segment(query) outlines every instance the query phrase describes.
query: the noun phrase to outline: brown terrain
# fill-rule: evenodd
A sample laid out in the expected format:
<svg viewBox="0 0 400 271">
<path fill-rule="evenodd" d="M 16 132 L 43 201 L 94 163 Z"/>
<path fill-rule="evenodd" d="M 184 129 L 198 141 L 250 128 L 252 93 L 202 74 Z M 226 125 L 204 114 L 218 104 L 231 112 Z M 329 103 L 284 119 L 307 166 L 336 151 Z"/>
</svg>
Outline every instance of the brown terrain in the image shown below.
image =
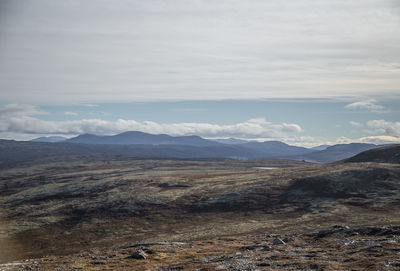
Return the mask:
<svg viewBox="0 0 400 271">
<path fill-rule="evenodd" d="M 247 161 L 223 160 L 138 160 L 116 157 L 105 160 L 81 158 L 65 161 L 48 161 L 0 170 L 0 270 L 400 270 L 400 225 L 400 199 L 400 147 L 395 146 L 361 154 L 346 161 L 328 164 L 311 164 L 304 162 L 274 159 Z M 390 153 L 390 159 L 385 160 L 385 153 Z"/>
</svg>

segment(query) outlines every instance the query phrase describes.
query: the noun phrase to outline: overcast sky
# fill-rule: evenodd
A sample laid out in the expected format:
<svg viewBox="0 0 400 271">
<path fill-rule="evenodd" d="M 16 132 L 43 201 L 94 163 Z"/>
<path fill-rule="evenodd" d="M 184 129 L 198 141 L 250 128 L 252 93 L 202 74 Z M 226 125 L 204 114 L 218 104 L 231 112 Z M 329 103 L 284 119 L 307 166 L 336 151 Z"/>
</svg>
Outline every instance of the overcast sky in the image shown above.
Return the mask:
<svg viewBox="0 0 400 271">
<path fill-rule="evenodd" d="M 400 98 L 400 0 L 324 0 L 238 1 L 184 0 L 108 1 L 0 0 L 0 138 L 28 138 L 40 134 L 73 134 L 84 132 L 111 133 L 131 129 L 178 134 L 198 133 L 204 136 L 235 136 L 264 139 L 279 138 L 307 144 L 347 140 L 358 140 L 373 137 L 397 142 L 400 135 L 398 106 Z M 268 101 L 270 107 L 283 107 L 292 112 L 297 105 L 302 113 L 301 105 L 311 101 L 315 106 L 334 105 L 337 115 L 335 122 L 337 126 L 358 128 L 357 133 L 351 135 L 347 128 L 339 128 L 331 134 L 318 134 L 317 128 L 309 124 L 313 107 L 301 117 L 285 114 L 286 120 L 267 110 L 252 111 L 251 102 Z M 197 109 L 194 119 L 182 119 L 173 114 L 168 118 L 162 118 L 160 108 L 172 107 L 177 101 L 181 101 L 181 115 Z M 227 115 L 231 101 L 246 100 L 243 117 L 215 119 L 216 115 Z M 140 101 L 145 108 L 153 108 L 147 119 L 135 109 L 121 116 L 117 114 L 119 105 L 127 108 L 137 106 Z M 150 121 L 164 128 L 153 128 L 131 125 Z M 216 110 L 206 100 L 212 102 L 228 111 Z M 218 129 L 203 129 L 208 125 L 218 125 Z M 53 113 L 63 111 L 63 118 Z M 254 128 L 254 118 L 261 129 Z M 115 128 L 102 129 L 102 125 Z M 87 105 L 97 105 L 97 110 Z M 129 121 L 123 125 L 119 120 Z"/>
</svg>

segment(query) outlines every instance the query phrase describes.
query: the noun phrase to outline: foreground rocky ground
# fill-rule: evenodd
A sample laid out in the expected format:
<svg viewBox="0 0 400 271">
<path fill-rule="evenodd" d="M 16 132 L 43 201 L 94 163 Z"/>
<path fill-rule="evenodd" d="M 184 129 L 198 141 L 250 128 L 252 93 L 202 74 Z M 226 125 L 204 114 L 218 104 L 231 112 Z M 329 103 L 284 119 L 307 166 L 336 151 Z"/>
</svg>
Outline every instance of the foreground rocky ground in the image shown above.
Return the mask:
<svg viewBox="0 0 400 271">
<path fill-rule="evenodd" d="M 0 270 L 226 270 L 395 270 L 400 268 L 399 229 L 400 221 L 400 150 L 390 150 L 390 164 L 384 159 L 387 155 L 375 151 L 372 156 L 380 159 L 372 162 L 364 158 L 355 161 L 321 165 L 281 160 L 240 161 L 228 160 L 135 160 L 118 157 L 112 159 L 96 160 L 79 157 L 73 161 L 40 163 L 0 171 Z"/>
<path fill-rule="evenodd" d="M 105 249 L 95 249 L 71 255 L 58 257 L 53 256 L 16 262 L 0 265 L 0 270 L 161 270 L 323 270 L 400 270 L 400 226 L 350 228 L 346 226 L 336 226 L 326 230 L 304 234 L 288 234 L 284 235 L 270 234 L 252 235 L 241 237 L 220 238 L 193 242 L 165 242 L 128 244 L 124 246 Z"/>
</svg>

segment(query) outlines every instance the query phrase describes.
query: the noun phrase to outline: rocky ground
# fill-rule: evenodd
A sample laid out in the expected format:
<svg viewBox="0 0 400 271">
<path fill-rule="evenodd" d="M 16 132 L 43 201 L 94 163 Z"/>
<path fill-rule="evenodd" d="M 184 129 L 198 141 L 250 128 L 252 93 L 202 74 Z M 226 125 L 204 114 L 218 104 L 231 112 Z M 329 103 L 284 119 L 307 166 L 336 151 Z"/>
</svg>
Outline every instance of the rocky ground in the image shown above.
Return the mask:
<svg viewBox="0 0 400 271">
<path fill-rule="evenodd" d="M 94 249 L 67 256 L 52 256 L 4 264 L 0 265 L 0 270 L 161 270 L 323 270 L 400 270 L 400 226 L 350 228 L 346 226 L 336 226 L 326 230 L 304 234 L 288 234 L 284 235 L 272 234 L 251 235 L 242 237 L 221 238 L 191 242 L 172 242 L 138 243 L 105 249 Z"/>
<path fill-rule="evenodd" d="M 399 228 L 400 222 L 400 163 L 387 163 L 380 158 L 379 162 L 359 161 L 319 165 L 283 160 L 240 161 L 226 160 L 135 160 L 115 159 L 107 161 L 78 160 L 65 162 L 50 162 L 18 167 L 0 171 L 0 248 L 0 270 L 381 270 L 399 270 L 400 258 Z"/>
</svg>

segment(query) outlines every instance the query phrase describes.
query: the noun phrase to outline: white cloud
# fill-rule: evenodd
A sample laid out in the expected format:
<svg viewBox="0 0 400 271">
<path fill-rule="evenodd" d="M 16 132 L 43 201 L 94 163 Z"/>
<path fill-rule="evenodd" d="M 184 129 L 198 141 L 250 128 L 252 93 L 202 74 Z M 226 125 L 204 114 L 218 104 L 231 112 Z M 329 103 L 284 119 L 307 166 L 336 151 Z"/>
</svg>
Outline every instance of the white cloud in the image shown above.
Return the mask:
<svg viewBox="0 0 400 271">
<path fill-rule="evenodd" d="M 33 105 L 21 104 L 8 104 L 1 108 L 0 111 L 0 118 L 2 118 L 12 116 L 16 116 L 35 115 L 40 115 L 47 114 L 47 112 L 39 110 L 34 106 Z"/>
<path fill-rule="evenodd" d="M 382 120 L 371 120 L 366 123 L 368 128 L 370 128 L 369 132 L 372 133 L 377 134 L 381 134 L 386 136 L 399 137 L 400 137 L 400 122 L 393 122 Z"/>
<path fill-rule="evenodd" d="M 204 112 L 208 110 L 204 108 L 173 108 L 175 109 L 171 109 L 170 111 L 177 112 Z"/>
<path fill-rule="evenodd" d="M 285 138 L 281 140 L 289 144 L 298 146 L 311 147 L 319 145 L 331 145 L 342 144 L 357 143 L 378 144 L 376 145 L 385 144 L 400 144 L 400 137 L 393 136 L 379 135 L 374 136 L 369 136 L 358 138 L 339 137 L 333 140 L 329 140 L 321 138 L 317 138 L 308 136 L 297 136 Z"/>
<path fill-rule="evenodd" d="M 328 140 L 314 137 L 310 136 L 298 135 L 294 135 L 296 136 L 291 136 L 279 139 L 279 140 L 291 145 L 306 147 L 312 147 L 325 144 L 336 144 Z"/>
<path fill-rule="evenodd" d="M 295 124 L 291 124 L 283 123 L 279 125 L 273 125 L 271 126 L 277 129 L 283 132 L 298 132 L 296 133 L 302 132 L 302 128 L 299 125 Z"/>
<path fill-rule="evenodd" d="M 95 104 L 85 103 L 80 103 L 77 105 L 85 107 L 96 107 L 99 105 Z"/>
<path fill-rule="evenodd" d="M 349 123 L 353 126 L 358 128 L 363 127 L 363 124 L 355 121 L 350 121 Z"/>
<path fill-rule="evenodd" d="M 365 100 L 352 103 L 345 106 L 345 108 L 354 110 L 357 109 L 363 110 L 363 109 L 375 112 L 381 112 L 386 108 L 383 106 L 378 104 L 376 100 L 372 99 L 368 99 L 370 100 Z"/>
<path fill-rule="evenodd" d="M 65 113 L 64 111 L 64 115 L 69 116 L 77 116 L 78 114 L 78 113 L 70 111 L 66 111 Z"/>
<path fill-rule="evenodd" d="M 329 141 L 325 144 L 335 145 L 333 144 L 344 144 L 355 143 L 359 143 L 378 144 L 376 145 L 383 144 L 396 144 L 400 143 L 400 139 L 399 137 L 387 136 L 383 135 L 379 135 L 377 136 L 369 136 L 353 139 L 345 137 L 340 137 L 338 138 L 334 141 Z"/>
<path fill-rule="evenodd" d="M 400 139 L 399 137 L 389 136 L 366 136 L 368 137 L 363 137 L 359 139 L 359 142 L 365 143 L 380 144 L 398 144 L 400 143 Z"/>
<path fill-rule="evenodd" d="M 371 136 L 366 136 L 354 139 L 352 139 L 345 137 L 341 137 L 336 139 L 333 143 L 340 144 L 345 144 L 353 142 L 365 143 L 378 144 L 394 144 L 392 143 L 400 144 L 400 122 L 392 122 L 384 120 L 369 120 L 365 124 L 351 121 L 350 124 L 354 126 L 359 128 L 363 127 L 365 128 L 364 132 L 371 134 Z"/>
<path fill-rule="evenodd" d="M 249 119 L 247 122 L 249 123 L 260 124 L 264 125 L 262 124 L 271 124 L 271 123 L 267 121 L 263 118 L 252 118 L 254 119 Z"/>
</svg>

